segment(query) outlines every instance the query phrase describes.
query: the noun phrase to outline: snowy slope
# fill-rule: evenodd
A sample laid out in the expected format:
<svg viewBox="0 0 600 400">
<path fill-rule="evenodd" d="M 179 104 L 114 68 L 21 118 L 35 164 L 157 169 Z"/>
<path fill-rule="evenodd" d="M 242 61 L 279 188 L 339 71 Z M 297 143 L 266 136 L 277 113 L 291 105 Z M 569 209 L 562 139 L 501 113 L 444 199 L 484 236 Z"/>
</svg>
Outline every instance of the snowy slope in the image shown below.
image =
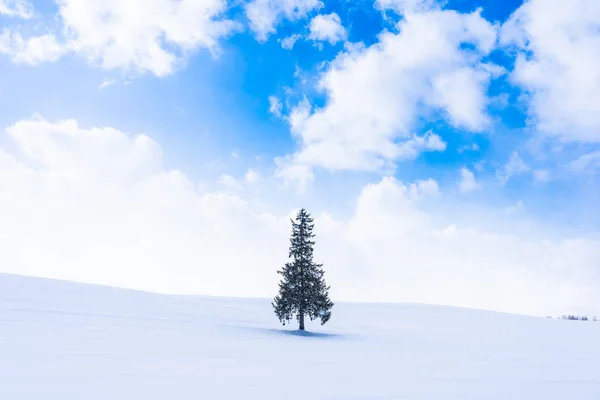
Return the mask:
<svg viewBox="0 0 600 400">
<path fill-rule="evenodd" d="M 480 311 L 422 305 L 336 304 L 331 322 L 323 328 L 316 323 L 307 325 L 316 334 L 301 336 L 282 329 L 272 313 L 268 300 L 249 300 L 168 296 L 72 283 L 0 274 L 0 399 L 86 399 L 416 399 L 581 399 L 600 399 L 600 323 L 552 320 Z"/>
</svg>

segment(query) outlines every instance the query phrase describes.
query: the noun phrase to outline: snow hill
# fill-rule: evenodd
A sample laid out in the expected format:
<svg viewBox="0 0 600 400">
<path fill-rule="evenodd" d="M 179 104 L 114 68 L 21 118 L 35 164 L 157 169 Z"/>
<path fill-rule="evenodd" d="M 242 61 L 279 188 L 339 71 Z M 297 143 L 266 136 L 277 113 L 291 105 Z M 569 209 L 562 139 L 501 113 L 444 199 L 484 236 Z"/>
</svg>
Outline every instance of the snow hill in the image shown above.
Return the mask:
<svg viewBox="0 0 600 400">
<path fill-rule="evenodd" d="M 546 319 L 448 307 L 406 304 L 336 304 L 330 323 L 323 327 L 316 322 L 307 324 L 312 334 L 300 335 L 279 325 L 267 300 L 169 296 L 74 283 L 0 274 L 0 399 L 12 400 L 179 399 L 493 399 L 505 400 L 526 399 L 600 399 L 600 323 Z"/>
</svg>

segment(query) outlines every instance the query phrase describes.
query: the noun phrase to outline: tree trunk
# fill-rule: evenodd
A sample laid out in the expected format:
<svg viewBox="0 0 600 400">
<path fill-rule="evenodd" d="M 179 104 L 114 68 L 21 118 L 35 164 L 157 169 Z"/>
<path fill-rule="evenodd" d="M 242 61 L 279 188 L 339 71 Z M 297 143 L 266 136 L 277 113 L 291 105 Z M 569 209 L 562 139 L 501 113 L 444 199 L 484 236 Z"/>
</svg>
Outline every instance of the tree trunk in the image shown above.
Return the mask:
<svg viewBox="0 0 600 400">
<path fill-rule="evenodd" d="M 305 330 L 304 321 L 304 313 L 300 313 L 299 324 L 299 330 L 303 331 Z"/>
</svg>

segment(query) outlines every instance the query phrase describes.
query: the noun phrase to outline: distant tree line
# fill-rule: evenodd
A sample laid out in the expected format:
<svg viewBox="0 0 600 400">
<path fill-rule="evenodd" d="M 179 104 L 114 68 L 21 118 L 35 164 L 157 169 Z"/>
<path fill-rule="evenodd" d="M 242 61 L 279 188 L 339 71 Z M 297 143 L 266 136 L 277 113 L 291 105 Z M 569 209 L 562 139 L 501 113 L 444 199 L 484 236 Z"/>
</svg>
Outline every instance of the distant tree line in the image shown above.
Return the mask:
<svg viewBox="0 0 600 400">
<path fill-rule="evenodd" d="M 567 320 L 586 321 L 590 321 L 597 322 L 598 320 L 596 316 L 590 317 L 586 316 L 582 316 L 569 314 L 570 315 L 563 315 L 557 318 L 560 319 Z M 549 316 L 546 318 L 554 318 L 550 316 Z"/>
<path fill-rule="evenodd" d="M 588 318 L 588 316 L 568 315 L 564 315 L 559 318 L 561 319 L 571 320 L 588 321 L 592 321 L 596 322 L 597 320 L 597 318 L 595 316 L 590 318 Z"/>
</svg>

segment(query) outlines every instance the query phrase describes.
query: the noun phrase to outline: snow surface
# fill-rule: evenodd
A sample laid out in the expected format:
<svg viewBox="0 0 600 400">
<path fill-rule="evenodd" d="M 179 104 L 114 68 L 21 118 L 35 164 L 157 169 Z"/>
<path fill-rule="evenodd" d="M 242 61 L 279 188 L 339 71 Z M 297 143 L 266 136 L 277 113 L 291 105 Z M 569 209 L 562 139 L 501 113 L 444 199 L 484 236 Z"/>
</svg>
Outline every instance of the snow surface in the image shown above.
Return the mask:
<svg viewBox="0 0 600 400">
<path fill-rule="evenodd" d="M 169 296 L 43 279 L 0 274 L 0 399 L 79 399 L 314 399 L 528 399 L 600 399 L 600 323 L 556 320 L 446 307 L 408 304 L 336 304 L 330 323 L 323 327 L 315 322 L 307 326 L 313 333 L 302 334 L 281 328 L 272 311 L 269 300 Z"/>
</svg>

